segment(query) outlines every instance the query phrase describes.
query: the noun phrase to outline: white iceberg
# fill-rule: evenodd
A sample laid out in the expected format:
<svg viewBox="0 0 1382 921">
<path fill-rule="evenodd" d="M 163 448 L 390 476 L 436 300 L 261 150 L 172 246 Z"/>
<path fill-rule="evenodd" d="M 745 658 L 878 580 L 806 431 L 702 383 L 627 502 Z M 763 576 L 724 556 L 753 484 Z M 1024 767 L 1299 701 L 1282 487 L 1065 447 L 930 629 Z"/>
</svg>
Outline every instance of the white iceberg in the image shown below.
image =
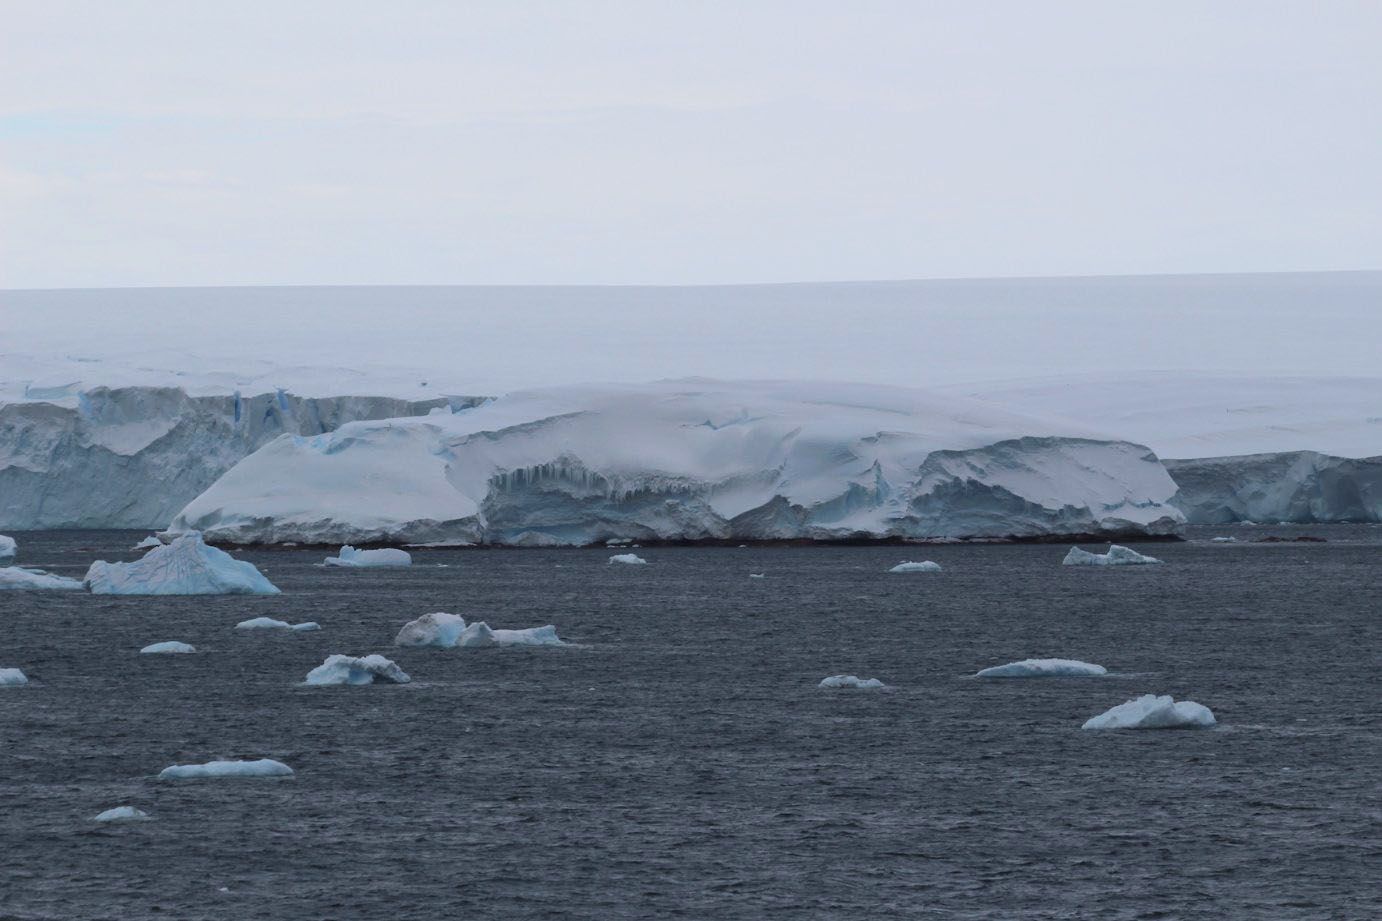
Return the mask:
<svg viewBox="0 0 1382 921">
<path fill-rule="evenodd" d="M 467 626 L 465 621 L 461 616 L 443 612 L 433 612 L 422 616 L 404 625 L 395 638 L 395 645 L 409 647 L 427 647 L 450 648 L 456 645 L 457 641 Z"/>
<path fill-rule="evenodd" d="M 841 688 L 868 689 L 876 689 L 886 687 L 881 681 L 875 678 L 861 679 L 853 675 L 838 675 L 824 678 L 819 684 L 820 688 L 836 689 Z"/>
<path fill-rule="evenodd" d="M 833 383 L 694 380 L 517 390 L 460 414 L 351 423 L 314 438 L 283 436 L 243 460 L 173 518 L 169 531 L 204 529 L 210 539 L 229 542 L 418 543 L 452 539 L 496 545 L 547 543 L 584 547 L 623 538 L 644 541 L 1038 536 L 1075 533 L 1164 534 L 1180 529 L 1184 515 L 1170 504 L 1176 486 L 1150 450 L 1070 423 L 1017 416 L 979 401 L 909 389 Z"/>
<path fill-rule="evenodd" d="M 305 684 L 318 686 L 335 685 L 367 685 L 379 680 L 389 683 L 407 683 L 411 681 L 410 676 L 391 660 L 377 654 L 359 657 L 336 654 L 330 656 L 319 666 L 310 671 L 305 679 Z"/>
<path fill-rule="evenodd" d="M 102 823 L 133 822 L 147 821 L 151 820 L 151 815 L 137 808 L 130 806 L 122 806 L 106 810 L 94 817 L 93 821 Z"/>
<path fill-rule="evenodd" d="M 279 594 L 279 590 L 251 563 L 235 559 L 225 552 L 204 543 L 200 533 L 190 532 L 178 537 L 168 544 L 151 550 L 139 560 L 121 563 L 93 562 L 85 577 L 86 586 L 95 594 L 137 595 Z"/>
<path fill-rule="evenodd" d="M 140 650 L 140 654 L 191 654 L 196 652 L 195 647 L 187 643 L 176 641 L 165 641 L 148 645 Z"/>
<path fill-rule="evenodd" d="M 320 625 L 315 622 L 303 622 L 295 625 L 281 620 L 261 616 L 240 622 L 235 625 L 235 629 L 246 630 L 284 630 L 296 632 L 303 632 L 320 630 Z"/>
<path fill-rule="evenodd" d="M 755 579 L 762 579 L 766 577 L 766 573 L 750 573 L 748 578 Z"/>
<path fill-rule="evenodd" d="M 154 548 L 163 546 L 163 542 L 155 535 L 149 535 L 144 538 L 133 546 L 131 550 L 136 551 Z"/>
<path fill-rule="evenodd" d="M 0 668 L 0 687 L 22 686 L 28 684 L 28 678 L 21 669 L 12 667 Z"/>
<path fill-rule="evenodd" d="M 1214 536 L 1210 540 L 1215 543 L 1224 543 L 1237 542 L 1237 538 L 1232 536 Z"/>
<path fill-rule="evenodd" d="M 255 760 L 220 760 L 199 764 L 173 765 L 162 770 L 158 775 L 159 779 L 249 778 L 291 776 L 294 772 L 289 766 L 273 759 L 259 759 Z"/>
<path fill-rule="evenodd" d="M 554 624 L 522 629 L 491 629 L 486 622 L 476 622 L 469 625 L 457 639 L 455 646 L 462 648 L 505 647 L 520 646 L 561 646 L 566 645 L 558 636 Z"/>
<path fill-rule="evenodd" d="M 642 558 L 635 554 L 629 553 L 624 554 L 618 554 L 610 556 L 608 562 L 614 564 L 647 565 L 647 560 Z"/>
<path fill-rule="evenodd" d="M 392 548 L 358 550 L 351 545 L 343 545 L 336 557 L 329 557 L 324 560 L 325 565 L 341 567 L 406 567 L 412 564 L 411 555 L 404 550 Z"/>
<path fill-rule="evenodd" d="M 1082 729 L 1096 730 L 1105 729 L 1147 729 L 1202 728 L 1211 727 L 1216 724 L 1215 717 L 1209 708 L 1192 701 L 1177 702 L 1169 695 L 1158 696 L 1147 694 L 1114 707 L 1084 723 Z"/>
<path fill-rule="evenodd" d="M 17 542 L 11 537 L 0 534 L 0 563 L 8 563 L 15 559 L 17 555 Z"/>
<path fill-rule="evenodd" d="M 17 567 L 0 567 L 0 591 L 7 590 L 80 590 L 84 588 L 83 581 L 50 574 L 42 570 Z"/>
<path fill-rule="evenodd" d="M 980 678 L 1076 677 L 1101 676 L 1107 674 L 1107 669 L 1100 665 L 1076 660 L 1047 658 L 1045 659 L 1028 659 L 983 669 L 975 675 Z"/>
<path fill-rule="evenodd" d="M 888 570 L 888 572 L 893 573 L 928 572 L 937 572 L 941 571 L 941 566 L 933 561 L 922 561 L 918 562 L 906 561 L 898 564 Z"/>
<path fill-rule="evenodd" d="M 1075 565 L 1092 566 L 1161 564 L 1161 560 L 1140 554 L 1126 547 L 1112 544 L 1106 554 L 1095 554 L 1073 546 L 1063 560 L 1063 565 L 1071 566 Z"/>
</svg>

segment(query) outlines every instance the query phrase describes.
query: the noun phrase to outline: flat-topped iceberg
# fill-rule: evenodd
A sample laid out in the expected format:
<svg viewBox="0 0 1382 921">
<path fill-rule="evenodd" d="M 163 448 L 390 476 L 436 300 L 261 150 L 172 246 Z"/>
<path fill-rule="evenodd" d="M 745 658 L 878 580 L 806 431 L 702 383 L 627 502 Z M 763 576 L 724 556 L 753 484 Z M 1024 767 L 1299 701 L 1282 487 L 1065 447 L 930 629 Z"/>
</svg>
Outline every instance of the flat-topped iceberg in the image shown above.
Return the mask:
<svg viewBox="0 0 1382 921">
<path fill-rule="evenodd" d="M 9 590 L 80 590 L 85 587 L 83 581 L 54 575 L 41 570 L 18 567 L 0 567 L 0 591 Z"/>
<path fill-rule="evenodd" d="M 326 566 L 349 567 L 403 567 L 410 566 L 412 562 L 411 555 L 404 550 L 393 548 L 386 548 L 359 550 L 349 545 L 343 545 L 336 557 L 327 557 L 324 561 Z"/>
<path fill-rule="evenodd" d="M 171 543 L 152 549 L 137 561 L 112 563 L 100 560 L 92 563 L 85 577 L 86 586 L 95 594 L 141 595 L 276 594 L 280 591 L 249 562 L 237 560 L 223 551 L 205 544 L 200 533 L 193 532 L 179 535 Z"/>
<path fill-rule="evenodd" d="M 358 658 L 339 654 L 328 656 L 325 661 L 307 674 L 304 683 L 310 685 L 368 685 L 378 680 L 388 683 L 408 683 L 412 678 L 396 664 L 382 655 L 374 654 Z"/>
<path fill-rule="evenodd" d="M 164 641 L 145 646 L 140 650 L 140 654 L 191 654 L 196 652 L 195 646 L 179 641 Z"/>
<path fill-rule="evenodd" d="M 647 560 L 633 553 L 627 553 L 625 554 L 616 554 L 609 557 L 608 563 L 612 564 L 647 565 Z"/>
<path fill-rule="evenodd" d="M 875 678 L 861 679 L 853 675 L 838 675 L 824 678 L 819 684 L 819 688 L 836 689 L 876 689 L 886 687 L 881 681 Z"/>
<path fill-rule="evenodd" d="M 15 667 L 4 667 L 0 669 L 0 687 L 7 687 L 20 686 L 28 684 L 28 679 L 24 672 L 20 669 Z"/>
<path fill-rule="evenodd" d="M 983 669 L 976 673 L 976 677 L 983 678 L 1081 677 L 1101 676 L 1107 674 L 1107 669 L 1101 665 L 1075 660 L 1052 658 L 1028 659 Z"/>
<path fill-rule="evenodd" d="M 443 612 L 434 612 L 422 616 L 404 625 L 395 638 L 395 644 L 401 646 L 421 646 L 443 648 L 476 648 L 522 646 L 558 646 L 567 645 L 558 636 L 555 626 L 551 625 L 522 629 L 494 629 L 484 622 L 467 623 L 461 616 Z"/>
<path fill-rule="evenodd" d="M 890 568 L 887 572 L 896 573 L 931 572 L 938 572 L 942 569 L 940 565 L 932 561 L 904 561 Z"/>
<path fill-rule="evenodd" d="M 293 769 L 281 762 L 271 759 L 259 759 L 255 760 L 219 760 L 198 764 L 173 765 L 162 770 L 158 775 L 159 779 L 249 778 L 256 778 L 290 776 L 294 774 Z"/>
<path fill-rule="evenodd" d="M 0 564 L 8 563 L 16 559 L 18 546 L 16 541 L 11 537 L 0 534 Z"/>
<path fill-rule="evenodd" d="M 634 385 L 595 385 L 514 392 L 462 413 L 349 424 L 317 438 L 282 436 L 239 463 L 174 517 L 170 531 L 205 530 L 209 538 L 225 542 L 418 543 L 453 540 L 502 545 L 603 545 L 612 540 L 699 540 L 996 537 L 1066 534 L 1163 534 L 1178 530 L 1184 518 L 1170 503 L 1176 487 L 1151 450 L 1069 423 L 1026 418 L 965 397 L 867 385 L 694 379 Z"/>
<path fill-rule="evenodd" d="M 1161 560 L 1141 554 L 1126 547 L 1118 545 L 1110 545 L 1108 552 L 1101 554 L 1092 553 L 1077 547 L 1072 547 L 1063 560 L 1063 565 L 1072 566 L 1102 566 L 1159 564 Z"/>
<path fill-rule="evenodd" d="M 1192 701 L 1176 701 L 1169 695 L 1158 696 L 1147 694 L 1110 709 L 1084 722 L 1082 729 L 1092 730 L 1107 729 L 1148 729 L 1205 728 L 1214 726 L 1216 721 L 1211 709 Z"/>
<path fill-rule="evenodd" d="M 235 629 L 244 630 L 282 630 L 294 632 L 306 632 L 320 630 L 320 625 L 315 622 L 305 622 L 294 624 L 272 618 L 262 616 L 240 622 L 235 625 Z"/>
<path fill-rule="evenodd" d="M 133 806 L 122 806 L 105 810 L 94 817 L 93 821 L 103 823 L 138 822 L 151 820 L 151 815 Z"/>
</svg>

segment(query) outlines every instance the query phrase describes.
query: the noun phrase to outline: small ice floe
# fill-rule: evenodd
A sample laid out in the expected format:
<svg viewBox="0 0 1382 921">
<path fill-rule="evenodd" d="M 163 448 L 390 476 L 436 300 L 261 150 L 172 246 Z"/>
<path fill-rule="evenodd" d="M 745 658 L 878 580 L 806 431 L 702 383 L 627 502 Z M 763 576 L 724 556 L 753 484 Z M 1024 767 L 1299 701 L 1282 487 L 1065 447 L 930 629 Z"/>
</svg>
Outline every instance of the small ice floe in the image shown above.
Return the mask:
<svg viewBox="0 0 1382 921">
<path fill-rule="evenodd" d="M 84 586 L 82 581 L 54 575 L 38 569 L 28 569 L 20 567 L 0 567 L 0 591 L 9 590 L 31 591 L 36 590 L 81 590 Z"/>
<path fill-rule="evenodd" d="M 838 675 L 824 678 L 819 684 L 819 688 L 836 689 L 848 688 L 857 689 L 876 689 L 886 687 L 881 681 L 875 678 L 861 679 L 853 675 Z"/>
<path fill-rule="evenodd" d="M 156 535 L 149 535 L 134 545 L 131 550 L 136 551 L 154 548 L 163 546 L 162 542 Z"/>
<path fill-rule="evenodd" d="M 629 552 L 624 554 L 618 554 L 610 556 L 608 562 L 612 564 L 646 565 L 648 561 L 635 554 Z"/>
<path fill-rule="evenodd" d="M 16 541 L 11 537 L 0 534 L 0 563 L 8 563 L 16 558 L 18 546 Z"/>
<path fill-rule="evenodd" d="M 235 559 L 227 553 L 204 543 L 200 532 L 188 532 L 177 537 L 170 543 L 151 550 L 137 561 L 112 563 L 100 560 L 92 563 L 85 577 L 85 584 L 94 594 L 136 595 L 280 594 L 279 590 L 251 563 Z"/>
<path fill-rule="evenodd" d="M 443 612 L 434 612 L 420 617 L 404 625 L 395 638 L 395 644 L 401 646 L 448 648 L 473 648 L 523 646 L 557 646 L 566 645 L 558 636 L 555 626 L 549 625 L 524 629 L 492 629 L 484 622 L 466 623 L 461 616 Z"/>
<path fill-rule="evenodd" d="M 938 564 L 932 561 L 904 561 L 889 569 L 888 572 L 893 573 L 930 572 L 938 572 L 943 568 Z"/>
<path fill-rule="evenodd" d="M 121 806 L 106 810 L 94 817 L 93 821 L 104 823 L 139 822 L 151 820 L 151 815 L 137 808 L 130 806 Z"/>
<path fill-rule="evenodd" d="M 979 678 L 1023 678 L 1046 677 L 1088 677 L 1107 675 L 1107 669 L 1101 665 L 1075 660 L 1048 658 L 1046 659 L 1028 659 L 983 669 L 975 674 Z"/>
<path fill-rule="evenodd" d="M 324 565 L 339 567 L 402 567 L 411 566 L 412 562 L 411 555 L 404 550 L 393 548 L 358 550 L 350 545 L 342 545 L 337 557 L 329 557 L 324 560 Z"/>
<path fill-rule="evenodd" d="M 140 654 L 189 654 L 197 652 L 195 647 L 187 643 L 176 641 L 166 641 L 152 644 L 140 649 Z"/>
<path fill-rule="evenodd" d="M 1099 566 L 1161 564 L 1161 560 L 1141 554 L 1120 545 L 1110 545 L 1108 552 L 1103 554 L 1095 554 L 1073 546 L 1062 562 L 1066 566 L 1078 565 Z"/>
<path fill-rule="evenodd" d="M 391 660 L 377 654 L 357 658 L 345 655 L 337 654 L 330 656 L 320 665 L 307 674 L 304 684 L 317 686 L 338 685 L 367 685 L 379 680 L 384 682 L 401 684 L 411 682 L 410 676 Z"/>
<path fill-rule="evenodd" d="M 748 578 L 755 579 L 761 579 L 765 578 L 765 573 L 750 573 Z"/>
<path fill-rule="evenodd" d="M 1193 701 L 1176 702 L 1170 695 L 1159 696 L 1148 694 L 1114 707 L 1084 723 L 1082 729 L 1096 730 L 1103 729 L 1148 729 L 1203 728 L 1215 726 L 1216 720 L 1210 709 Z"/>
<path fill-rule="evenodd" d="M 1237 542 L 1237 538 L 1232 536 L 1214 536 L 1210 540 L 1215 543 L 1224 543 Z"/>
<path fill-rule="evenodd" d="M 9 687 L 22 686 L 28 684 L 28 679 L 22 670 L 16 667 L 2 667 L 0 670 L 0 687 Z"/>
<path fill-rule="evenodd" d="M 295 632 L 304 632 L 320 630 L 320 625 L 315 622 L 305 622 L 297 624 L 291 624 L 285 621 L 262 616 L 240 622 L 235 625 L 235 629 L 244 630 L 283 630 Z"/>
<path fill-rule="evenodd" d="M 173 765 L 162 770 L 158 775 L 159 779 L 249 778 L 292 776 L 295 772 L 284 763 L 271 759 L 259 759 L 255 760 L 220 760 L 197 764 Z"/>
</svg>

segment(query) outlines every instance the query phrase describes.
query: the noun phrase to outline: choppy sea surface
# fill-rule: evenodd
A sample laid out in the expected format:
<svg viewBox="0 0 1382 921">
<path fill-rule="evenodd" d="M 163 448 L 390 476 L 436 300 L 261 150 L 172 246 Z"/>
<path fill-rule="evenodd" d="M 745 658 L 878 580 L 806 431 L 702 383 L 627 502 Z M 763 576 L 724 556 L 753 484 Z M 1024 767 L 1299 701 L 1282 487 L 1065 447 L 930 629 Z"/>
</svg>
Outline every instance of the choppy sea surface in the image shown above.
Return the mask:
<svg viewBox="0 0 1382 921">
<path fill-rule="evenodd" d="M 1139 545 L 1166 565 L 1093 570 L 1060 566 L 1065 546 L 643 548 L 649 566 L 608 565 L 604 550 L 416 550 L 411 570 L 321 569 L 317 550 L 244 551 L 285 593 L 278 597 L 120 598 L 71 593 L 0 593 L 0 666 L 21 666 L 32 684 L 0 690 L 0 917 L 18 919 L 864 918 L 1051 919 L 1232 918 L 1369 919 L 1382 913 L 1382 528 L 1197 528 L 1188 543 Z M 391 640 L 405 621 L 439 609 L 506 628 L 553 624 L 573 647 L 475 650 L 395 649 Z M 1149 691 L 1197 701 L 1215 711 L 1215 730 L 1081 732 L 1086 718 Z M 20 533 L 21 563 L 79 577 L 92 559 L 130 559 L 138 532 Z M 410 685 L 320 688 L 299 684 L 329 653 L 389 655 L 415 678 Z M 293 778 L 174 782 L 155 779 L 168 764 L 261 756 L 291 764 Z M 1049 655 L 1105 664 L 1105 678 L 982 681 L 967 677 L 985 666 Z M 236 622 L 260 615 L 322 624 L 320 633 L 237 632 Z M 842 672 L 884 680 L 884 691 L 818 690 L 820 679 Z M 149 811 L 152 822 L 99 826 L 92 817 L 119 804 Z M 196 655 L 139 656 L 140 647 L 163 639 L 194 643 Z M 887 574 L 900 559 L 936 560 L 942 573 Z M 1253 543 L 1259 536 L 1322 535 L 1328 543 Z"/>
</svg>

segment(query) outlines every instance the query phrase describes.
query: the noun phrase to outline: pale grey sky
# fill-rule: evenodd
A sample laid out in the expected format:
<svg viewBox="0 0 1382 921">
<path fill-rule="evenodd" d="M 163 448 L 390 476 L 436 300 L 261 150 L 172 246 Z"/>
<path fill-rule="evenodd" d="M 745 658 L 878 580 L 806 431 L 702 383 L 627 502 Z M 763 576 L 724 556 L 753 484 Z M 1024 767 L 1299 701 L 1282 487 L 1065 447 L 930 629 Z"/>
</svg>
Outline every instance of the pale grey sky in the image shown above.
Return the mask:
<svg viewBox="0 0 1382 921">
<path fill-rule="evenodd" d="M 1371 2 L 695 2 L 179 2 L 0 2 L 0 287 L 238 284 L 693 283 L 786 280 L 1382 268 L 1382 4 Z"/>
</svg>

